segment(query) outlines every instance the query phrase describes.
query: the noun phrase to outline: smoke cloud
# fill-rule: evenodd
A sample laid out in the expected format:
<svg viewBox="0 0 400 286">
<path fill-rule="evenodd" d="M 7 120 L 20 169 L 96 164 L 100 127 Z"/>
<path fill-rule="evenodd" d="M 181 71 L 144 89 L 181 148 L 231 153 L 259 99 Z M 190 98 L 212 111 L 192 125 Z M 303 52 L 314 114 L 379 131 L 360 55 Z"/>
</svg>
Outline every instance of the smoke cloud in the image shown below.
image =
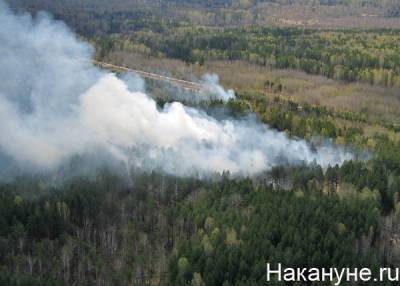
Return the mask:
<svg viewBox="0 0 400 286">
<path fill-rule="evenodd" d="M 198 86 L 201 87 L 200 91 L 196 92 L 187 88 L 182 88 L 181 86 L 165 83 L 167 82 L 159 82 L 158 84 L 162 86 L 162 93 L 160 97 L 165 100 L 170 101 L 170 100 L 179 101 L 185 104 L 192 105 L 202 105 L 210 103 L 214 101 L 218 101 L 226 103 L 230 100 L 235 99 L 235 95 L 234 91 L 230 89 L 226 91 L 219 83 L 219 79 L 218 75 L 214 74 L 206 74 L 201 77 L 201 80 L 191 79 L 198 83 Z M 130 75 L 128 79 L 128 84 L 135 78 Z M 126 81 L 126 75 L 122 78 Z M 145 92 L 142 88 L 141 90 Z"/>
<path fill-rule="evenodd" d="M 130 168 L 139 168 L 145 171 L 156 170 L 179 176 L 201 175 L 206 176 L 216 172 L 229 171 L 234 174 L 243 175 L 256 174 L 281 164 L 309 163 L 314 161 L 323 166 L 339 163 L 351 158 L 351 154 L 329 145 L 313 149 L 306 141 L 289 139 L 284 133 L 275 131 L 251 118 L 239 120 L 229 119 L 219 120 L 198 109 L 175 102 L 166 105 L 161 110 L 154 100 L 146 94 L 143 80 L 134 76 L 119 78 L 92 65 L 93 47 L 79 40 L 63 23 L 51 19 L 46 13 L 33 18 L 29 14 L 15 15 L 0 1 L 0 130 L 0 168 L 6 168 L 10 161 L 24 171 L 40 171 L 53 170 L 75 155 L 91 154 L 97 157 L 107 156 L 123 162 Z M 217 76 L 208 76 L 203 79 L 211 91 L 226 100 L 234 97 L 234 93 L 219 86 Z"/>
<path fill-rule="evenodd" d="M 202 78 L 201 82 L 205 90 L 205 92 L 211 100 L 220 100 L 224 102 L 226 102 L 230 100 L 235 98 L 235 94 L 233 90 L 226 90 L 220 85 L 219 84 L 219 79 L 218 75 L 214 74 L 205 74 Z M 204 98 L 204 93 L 203 96 Z"/>
</svg>

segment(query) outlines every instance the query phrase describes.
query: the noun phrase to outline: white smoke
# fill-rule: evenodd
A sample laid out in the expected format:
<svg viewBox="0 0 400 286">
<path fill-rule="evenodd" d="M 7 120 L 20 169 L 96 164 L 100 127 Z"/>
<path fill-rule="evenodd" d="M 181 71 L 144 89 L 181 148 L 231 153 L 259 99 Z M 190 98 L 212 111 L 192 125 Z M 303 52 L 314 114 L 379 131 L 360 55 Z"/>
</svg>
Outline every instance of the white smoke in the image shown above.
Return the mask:
<svg viewBox="0 0 400 286">
<path fill-rule="evenodd" d="M 205 74 L 202 78 L 201 83 L 205 90 L 203 96 L 205 95 L 211 100 L 222 100 L 220 101 L 226 102 L 230 100 L 235 98 L 235 94 L 233 90 L 229 89 L 230 90 L 225 90 L 219 83 L 219 78 L 217 74 Z"/>
<path fill-rule="evenodd" d="M 124 162 L 129 166 L 146 170 L 157 170 L 180 176 L 189 176 L 195 174 L 206 176 L 215 172 L 229 171 L 234 174 L 252 175 L 280 164 L 292 164 L 315 161 L 323 166 L 339 163 L 351 158 L 350 154 L 332 146 L 325 146 L 313 151 L 306 141 L 289 139 L 284 133 L 275 131 L 253 120 L 218 120 L 194 108 L 189 108 L 177 102 L 167 104 L 161 111 L 153 99 L 145 94 L 144 82 L 138 78 L 120 79 L 114 75 L 95 68 L 90 62 L 93 52 L 92 47 L 78 40 L 63 23 L 55 21 L 43 13 L 33 20 L 30 15 L 14 15 L 0 2 L 0 154 L 15 161 L 21 168 L 29 170 L 48 170 L 56 167 L 75 155 L 94 153 L 100 157 L 102 153 Z M 227 100 L 234 96 L 232 91 L 225 92 L 217 83 L 219 78 L 207 76 L 204 80 L 212 91 Z"/>
<path fill-rule="evenodd" d="M 162 99 L 167 100 L 173 100 L 183 102 L 186 104 L 195 105 L 202 105 L 217 101 L 223 102 L 225 103 L 231 100 L 235 99 L 235 95 L 234 91 L 230 89 L 226 90 L 219 84 L 219 79 L 218 75 L 214 74 L 204 74 L 200 80 L 192 79 L 197 82 L 194 88 L 198 87 L 200 89 L 195 92 L 189 88 L 181 87 L 175 84 L 163 84 L 162 87 L 163 93 L 161 96 Z"/>
</svg>

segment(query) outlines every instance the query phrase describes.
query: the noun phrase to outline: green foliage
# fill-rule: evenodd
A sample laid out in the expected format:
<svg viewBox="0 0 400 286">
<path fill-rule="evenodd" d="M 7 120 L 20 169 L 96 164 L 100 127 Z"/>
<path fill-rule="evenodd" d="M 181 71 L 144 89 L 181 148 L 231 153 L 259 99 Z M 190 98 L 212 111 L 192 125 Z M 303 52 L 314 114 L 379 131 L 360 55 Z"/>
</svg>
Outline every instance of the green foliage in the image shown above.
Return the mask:
<svg viewBox="0 0 400 286">
<path fill-rule="evenodd" d="M 370 230 L 378 227 L 378 214 L 374 201 L 356 198 L 343 201 L 335 196 L 327 196 L 317 191 L 307 190 L 300 196 L 293 192 L 275 191 L 266 186 L 254 188 L 250 180 L 238 181 L 225 180 L 211 188 L 204 197 L 194 203 L 190 202 L 183 206 L 182 215 L 186 218 L 190 214 L 194 213 L 198 231 L 189 241 L 183 241 L 178 252 L 171 260 L 169 285 L 186 285 L 200 274 L 206 285 L 250 285 L 250 280 L 256 285 L 265 285 L 265 263 L 282 263 L 288 267 L 330 267 L 334 265 L 338 267 L 363 265 L 372 267 L 370 257 L 357 252 L 353 247 L 356 240 L 364 234 L 371 235 Z M 210 221 L 210 217 L 214 218 L 213 228 L 219 230 L 210 241 L 215 249 L 213 253 L 206 252 L 201 246 L 202 226 L 204 221 Z M 186 265 L 191 265 L 191 276 L 185 271 L 186 279 L 181 280 L 182 257 L 184 257 L 185 270 L 190 269 Z M 233 207 L 232 198 L 240 193 L 240 203 Z M 205 233 L 212 235 L 213 230 L 209 229 Z"/>
<path fill-rule="evenodd" d="M 198 188 L 198 179 L 179 179 L 156 174 L 145 174 L 135 173 L 130 179 L 135 185 L 127 185 L 124 178 L 105 170 L 91 178 L 77 177 L 64 181 L 62 185 L 45 188 L 35 196 L 36 187 L 41 179 L 32 177 L 26 178 L 22 177 L 11 183 L 0 183 L 0 285 L 55 285 L 50 281 L 57 281 L 56 285 L 65 284 L 93 285 L 94 281 L 105 281 L 111 285 L 125 285 L 134 282 L 141 285 L 157 276 L 161 279 L 166 274 L 156 265 L 166 263 L 166 258 L 180 237 L 188 234 L 179 232 L 175 228 L 184 229 L 176 218 L 177 214 L 176 202 L 188 196 L 189 192 Z M 188 273 L 183 259 L 181 268 L 182 278 Z M 26 180 L 33 184 L 26 185 Z M 29 192 L 26 188 L 31 192 L 30 196 L 25 195 Z"/>
<path fill-rule="evenodd" d="M 399 37 L 398 31 L 381 30 L 358 32 L 360 31 L 324 31 L 294 28 L 271 28 L 249 27 L 217 29 L 191 28 L 180 27 L 168 30 L 168 33 L 141 32 L 131 38 L 132 42 L 143 44 L 155 52 L 159 52 L 170 58 L 175 58 L 191 63 L 217 59 L 226 60 L 243 60 L 280 69 L 288 69 L 301 70 L 311 74 L 316 74 L 339 80 L 352 81 L 360 81 L 378 85 L 400 87 L 400 51 L 397 44 Z M 277 91 L 281 90 L 282 86 L 271 86 L 266 81 L 266 87 L 272 88 Z"/>
<path fill-rule="evenodd" d="M 249 179 L 233 180 L 226 174 L 212 180 L 179 179 L 156 174 L 136 174 L 132 176 L 133 186 L 121 185 L 121 179 L 105 171 L 93 179 L 76 178 L 34 199 L 19 194 L 16 190 L 23 181 L 0 185 L 0 266 L 4 273 L 0 277 L 5 281 L 38 281 L 43 284 L 51 280 L 71 284 L 78 279 L 78 273 L 84 277 L 79 280 L 82 284 L 99 279 L 112 284 L 125 284 L 135 281 L 143 282 L 154 277 L 166 281 L 168 276 L 171 285 L 231 285 L 252 281 L 258 286 L 263 280 L 265 262 L 279 262 L 294 266 L 305 266 L 359 265 L 368 266 L 370 261 L 378 261 L 353 246 L 363 236 L 368 237 L 371 244 L 367 247 L 373 250 L 375 238 L 380 235 L 378 223 L 382 205 L 373 184 L 380 184 L 375 180 L 360 181 L 352 196 L 342 196 L 341 191 L 336 185 L 329 194 L 324 187 L 334 182 L 355 181 L 354 177 L 360 168 L 368 176 L 368 169 L 360 162 L 348 162 L 342 167 L 332 167 L 325 172 L 317 165 L 277 168 L 271 172 L 271 180 L 278 186 L 289 180 L 292 191 L 286 191 L 279 187 L 273 189 L 268 181 L 256 182 Z M 389 180 L 391 186 L 396 186 L 396 178 L 393 174 Z M 30 273 L 41 274 L 41 281 L 31 277 Z M 167 273 L 161 271 L 169 262 Z M 139 271 L 139 275 L 131 269 Z"/>
<path fill-rule="evenodd" d="M 39 278 L 37 277 L 33 277 L 30 275 L 23 274 L 15 275 L 11 275 L 7 273 L 0 272 L 0 285 L 15 286 L 54 286 L 58 285 L 58 284 L 51 280 Z"/>
</svg>

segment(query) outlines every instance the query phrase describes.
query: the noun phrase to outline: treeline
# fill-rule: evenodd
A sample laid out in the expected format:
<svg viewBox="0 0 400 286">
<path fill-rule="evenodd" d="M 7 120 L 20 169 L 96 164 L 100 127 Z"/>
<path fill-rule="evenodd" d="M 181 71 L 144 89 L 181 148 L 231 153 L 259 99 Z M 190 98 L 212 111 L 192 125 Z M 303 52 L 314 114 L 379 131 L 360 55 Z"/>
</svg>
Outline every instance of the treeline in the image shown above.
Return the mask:
<svg viewBox="0 0 400 286">
<path fill-rule="evenodd" d="M 391 30 L 362 31 L 358 30 L 342 31 L 318 30 L 295 28 L 267 28 L 259 26 L 249 26 L 249 24 L 257 25 L 256 14 L 245 13 L 244 19 L 235 14 L 227 17 L 220 8 L 210 9 L 210 16 L 204 8 L 199 16 L 194 9 L 184 7 L 201 6 L 222 7 L 240 5 L 240 1 L 202 1 L 198 0 L 188 1 L 171 0 L 166 2 L 137 0 L 133 1 L 119 0 L 111 4 L 105 1 L 53 1 L 43 0 L 31 2 L 18 0 L 9 2 L 16 9 L 22 9 L 34 13 L 41 10 L 50 11 L 56 18 L 64 21 L 78 33 L 97 42 L 98 56 L 103 57 L 112 50 L 130 52 L 134 51 L 156 56 L 163 55 L 170 58 L 180 59 L 190 63 L 202 63 L 207 60 L 219 59 L 234 60 L 238 59 L 276 68 L 301 70 L 311 74 L 323 75 L 330 78 L 348 81 L 360 81 L 383 86 L 400 86 L 400 50 L 397 44 L 399 40 L 399 32 Z M 365 0 L 321 1 L 321 5 L 350 5 L 374 7 L 386 7 L 388 16 L 397 17 L 399 4 L 392 1 Z M 199 23 L 210 17 L 216 22 L 208 28 L 194 25 L 193 21 L 198 18 Z M 284 5 L 296 4 L 296 1 L 277 1 Z M 265 1 L 242 1 L 254 5 Z M 233 9 L 232 13 L 242 13 Z M 216 28 L 222 25 L 227 28 Z M 248 24 L 243 25 L 242 20 Z"/>
<path fill-rule="evenodd" d="M 324 106 L 318 106 L 305 103 L 301 104 L 297 102 L 276 96 L 271 97 L 252 92 L 237 93 L 237 100 L 228 102 L 229 108 L 234 116 L 240 115 L 250 111 L 255 112 L 260 120 L 275 129 L 286 132 L 290 136 L 300 138 L 304 138 L 310 141 L 317 136 L 334 140 L 339 145 L 343 145 L 352 146 L 353 151 L 359 150 L 362 154 L 366 149 L 372 151 L 378 145 L 382 137 L 378 135 L 370 137 L 365 134 L 365 130 L 357 125 L 368 122 L 367 118 L 357 113 L 342 111 L 335 111 Z M 344 120 L 351 124 L 340 125 L 336 123 L 340 120 Z M 387 128 L 395 130 L 394 126 L 388 124 Z"/>
<path fill-rule="evenodd" d="M 64 1 L 40 0 L 36 1 L 17 0 L 13 1 L 7 1 L 14 10 L 28 12 L 35 15 L 39 12 L 44 11 L 49 12 L 55 19 L 64 21 L 69 27 L 82 36 L 90 37 L 102 35 L 121 34 L 127 34 L 141 30 L 151 30 L 157 33 L 164 33 L 166 28 L 174 28 L 179 22 L 182 17 L 175 16 L 173 10 L 166 13 L 160 5 L 160 1 L 136 0 L 117 0 L 112 2 L 106 1 L 88 1 L 72 0 Z"/>
<path fill-rule="evenodd" d="M 264 28 L 252 27 L 248 28 L 222 29 L 184 28 L 172 31 L 168 34 L 142 33 L 135 34 L 131 39 L 123 38 L 119 42 L 117 38 L 113 39 L 116 51 L 122 49 L 125 41 L 132 41 L 147 46 L 154 54 L 161 53 L 170 58 L 175 58 L 192 63 L 202 63 L 207 60 L 243 60 L 275 68 L 301 70 L 311 74 L 323 75 L 329 78 L 347 81 L 359 81 L 377 85 L 400 87 L 400 51 L 397 43 L 400 38 L 400 34 L 396 31 L 348 31 L 344 32 L 333 31 L 306 30 L 295 28 Z"/>
</svg>

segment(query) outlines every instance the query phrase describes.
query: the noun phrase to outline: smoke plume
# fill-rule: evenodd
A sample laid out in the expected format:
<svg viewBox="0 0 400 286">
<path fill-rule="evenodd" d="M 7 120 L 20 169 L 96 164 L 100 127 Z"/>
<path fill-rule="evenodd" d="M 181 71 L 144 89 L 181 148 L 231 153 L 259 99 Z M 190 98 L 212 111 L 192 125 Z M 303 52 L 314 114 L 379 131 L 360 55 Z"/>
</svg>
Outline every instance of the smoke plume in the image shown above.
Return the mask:
<svg viewBox="0 0 400 286">
<path fill-rule="evenodd" d="M 226 90 L 219 85 L 219 79 L 218 75 L 214 74 L 205 74 L 202 78 L 201 82 L 204 87 L 205 91 L 205 94 L 212 100 L 220 100 L 224 102 L 226 102 L 230 100 L 235 98 L 235 94 L 233 90 Z M 203 96 L 204 98 L 204 93 Z"/>
<path fill-rule="evenodd" d="M 121 79 L 92 65 L 93 47 L 79 40 L 62 22 L 54 21 L 46 14 L 40 14 L 34 18 L 27 14 L 15 15 L 0 0 L 0 162 L 0 168 L 14 164 L 24 171 L 44 171 L 56 168 L 75 155 L 91 154 L 96 157 L 111 156 L 115 160 L 124 162 L 129 168 L 139 168 L 143 170 L 157 170 L 179 176 L 201 175 L 206 176 L 215 172 L 229 171 L 234 174 L 249 175 L 258 173 L 280 164 L 294 164 L 315 161 L 323 166 L 339 163 L 351 158 L 350 154 L 332 146 L 317 147 L 314 151 L 306 141 L 289 139 L 284 133 L 275 131 L 251 118 L 240 120 L 227 119 L 218 120 L 193 107 L 186 107 L 178 102 L 167 104 L 161 110 L 152 98 L 146 95 L 143 81 L 135 77 L 125 77 Z M 209 82 L 208 88 L 228 99 L 234 96 L 232 91 L 225 92 L 218 84 L 216 77 L 208 77 L 203 80 Z"/>
</svg>

